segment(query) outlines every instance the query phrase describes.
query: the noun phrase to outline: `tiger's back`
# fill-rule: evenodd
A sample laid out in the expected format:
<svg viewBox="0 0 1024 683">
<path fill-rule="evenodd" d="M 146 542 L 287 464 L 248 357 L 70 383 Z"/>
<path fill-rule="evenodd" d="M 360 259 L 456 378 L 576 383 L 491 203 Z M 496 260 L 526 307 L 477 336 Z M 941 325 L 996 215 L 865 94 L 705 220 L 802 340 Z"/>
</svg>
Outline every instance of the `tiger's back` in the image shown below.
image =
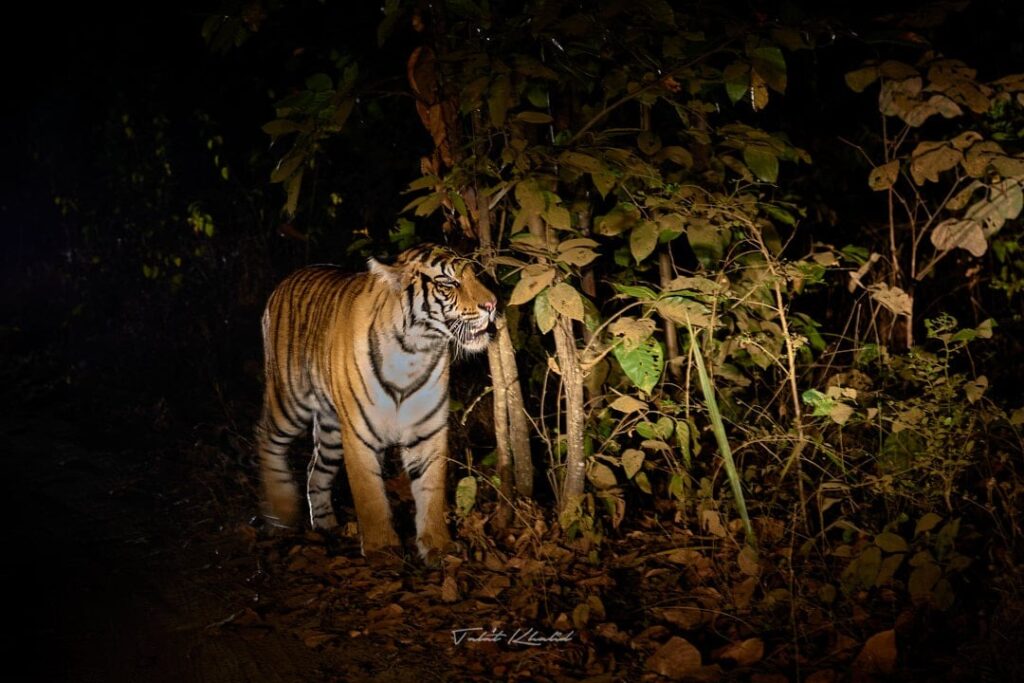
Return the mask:
<svg viewBox="0 0 1024 683">
<path fill-rule="evenodd" d="M 353 495 L 365 551 L 397 545 L 380 473 L 382 456 L 389 447 L 399 446 L 404 466 L 410 475 L 417 512 L 417 542 L 422 554 L 442 551 L 450 542 L 444 518 L 444 479 L 447 434 L 449 343 L 470 351 L 484 349 L 495 314 L 495 299 L 464 262 L 447 249 L 429 246 L 403 252 L 394 268 L 371 262 L 371 271 L 351 276 L 335 266 L 309 266 L 287 277 L 271 295 L 263 319 L 266 382 L 263 410 L 257 430 L 266 517 L 274 524 L 293 527 L 299 518 L 299 492 L 286 459 L 289 443 L 312 426 L 315 446 L 307 483 L 310 519 L 315 528 L 331 528 L 337 524 L 331 502 L 331 485 L 340 466 L 345 465 Z"/>
</svg>

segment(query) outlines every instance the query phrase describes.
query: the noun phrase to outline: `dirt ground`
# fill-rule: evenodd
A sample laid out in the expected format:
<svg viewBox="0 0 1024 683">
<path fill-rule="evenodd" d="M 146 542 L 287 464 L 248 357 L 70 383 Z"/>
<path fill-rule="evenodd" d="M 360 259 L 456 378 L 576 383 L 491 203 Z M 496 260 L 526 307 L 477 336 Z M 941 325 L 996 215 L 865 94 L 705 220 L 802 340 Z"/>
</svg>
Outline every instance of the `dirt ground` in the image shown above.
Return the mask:
<svg viewBox="0 0 1024 683">
<path fill-rule="evenodd" d="M 1014 608 L 945 618 L 895 601 L 890 591 L 866 592 L 832 608 L 821 599 L 824 581 L 788 569 L 793 552 L 784 519 L 757 519 L 762 551 L 759 560 L 744 550 L 738 528 L 700 537 L 662 511 L 641 515 L 593 551 L 565 547 L 548 511 L 526 505 L 509 531 L 498 534 L 475 512 L 458 529 L 467 553 L 431 570 L 414 557 L 392 566 L 368 566 L 360 555 L 352 524 L 327 537 L 309 532 L 270 536 L 257 517 L 253 462 L 245 409 L 210 410 L 206 422 L 175 419 L 165 402 L 64 381 L 60 373 L 47 373 L 45 382 L 21 366 L 0 371 L 0 452 L 5 457 L 4 498 L 10 512 L 3 576 L 8 670 L 31 672 L 26 680 L 118 683 L 140 681 L 187 683 L 350 681 L 738 681 L 760 683 L 912 680 L 1012 681 L 1023 673 Z M 392 496 L 401 502 L 409 493 L 392 484 Z"/>
</svg>

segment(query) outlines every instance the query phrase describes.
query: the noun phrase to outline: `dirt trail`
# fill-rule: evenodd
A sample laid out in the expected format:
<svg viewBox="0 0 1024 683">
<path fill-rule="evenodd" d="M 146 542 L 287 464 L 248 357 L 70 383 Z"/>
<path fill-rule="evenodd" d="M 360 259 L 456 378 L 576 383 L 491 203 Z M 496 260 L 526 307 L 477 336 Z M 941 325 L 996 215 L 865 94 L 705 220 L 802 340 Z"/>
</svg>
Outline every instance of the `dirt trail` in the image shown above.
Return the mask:
<svg viewBox="0 0 1024 683">
<path fill-rule="evenodd" d="M 195 482 L 165 478 L 174 468 L 167 455 L 132 449 L 108 427 L 106 436 L 86 433 L 65 416 L 43 416 L 14 408 L 0 416 L 0 449 L 8 469 L 4 477 L 4 500 L 11 512 L 3 584 L 9 599 L 6 620 L 16 635 L 4 644 L 11 649 L 7 660 L 40 681 L 149 681 L 226 683 L 236 681 L 321 681 L 337 670 L 331 654 L 309 649 L 289 633 L 215 628 L 260 593 L 250 584 L 258 561 L 233 534 L 215 533 L 219 524 L 202 506 L 203 492 L 187 491 Z"/>
</svg>

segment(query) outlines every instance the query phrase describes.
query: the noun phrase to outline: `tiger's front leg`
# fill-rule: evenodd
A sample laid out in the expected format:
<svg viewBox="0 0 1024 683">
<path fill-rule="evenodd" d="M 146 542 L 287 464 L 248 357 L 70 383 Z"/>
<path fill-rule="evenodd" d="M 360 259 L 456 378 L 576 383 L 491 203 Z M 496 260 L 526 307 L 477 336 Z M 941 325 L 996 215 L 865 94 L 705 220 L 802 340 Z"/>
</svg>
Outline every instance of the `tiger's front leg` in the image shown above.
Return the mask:
<svg viewBox="0 0 1024 683">
<path fill-rule="evenodd" d="M 343 429 L 342 446 L 344 454 L 344 463 L 355 507 L 364 557 L 376 552 L 400 546 L 399 539 L 393 527 L 390 508 L 387 498 L 381 471 L 382 452 L 378 453 L 353 434 L 351 429 Z"/>
<path fill-rule="evenodd" d="M 415 503 L 417 546 L 422 557 L 430 563 L 438 563 L 442 556 L 457 549 L 450 536 L 445 516 L 446 508 L 445 486 L 447 463 L 447 427 L 443 427 L 430 437 L 411 446 L 402 448 L 402 461 L 411 481 L 411 488 Z"/>
</svg>

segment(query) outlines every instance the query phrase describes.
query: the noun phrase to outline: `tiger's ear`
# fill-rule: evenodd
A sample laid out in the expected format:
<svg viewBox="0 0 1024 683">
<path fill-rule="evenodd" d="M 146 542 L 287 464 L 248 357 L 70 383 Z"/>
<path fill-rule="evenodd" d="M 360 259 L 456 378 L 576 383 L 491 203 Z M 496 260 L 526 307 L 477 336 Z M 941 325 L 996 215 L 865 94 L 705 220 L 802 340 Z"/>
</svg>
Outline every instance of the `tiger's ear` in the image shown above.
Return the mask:
<svg viewBox="0 0 1024 683">
<path fill-rule="evenodd" d="M 396 291 L 400 290 L 402 285 L 401 280 L 402 270 L 397 267 L 383 264 L 371 256 L 368 260 L 368 267 L 371 274 L 380 281 Z"/>
</svg>

